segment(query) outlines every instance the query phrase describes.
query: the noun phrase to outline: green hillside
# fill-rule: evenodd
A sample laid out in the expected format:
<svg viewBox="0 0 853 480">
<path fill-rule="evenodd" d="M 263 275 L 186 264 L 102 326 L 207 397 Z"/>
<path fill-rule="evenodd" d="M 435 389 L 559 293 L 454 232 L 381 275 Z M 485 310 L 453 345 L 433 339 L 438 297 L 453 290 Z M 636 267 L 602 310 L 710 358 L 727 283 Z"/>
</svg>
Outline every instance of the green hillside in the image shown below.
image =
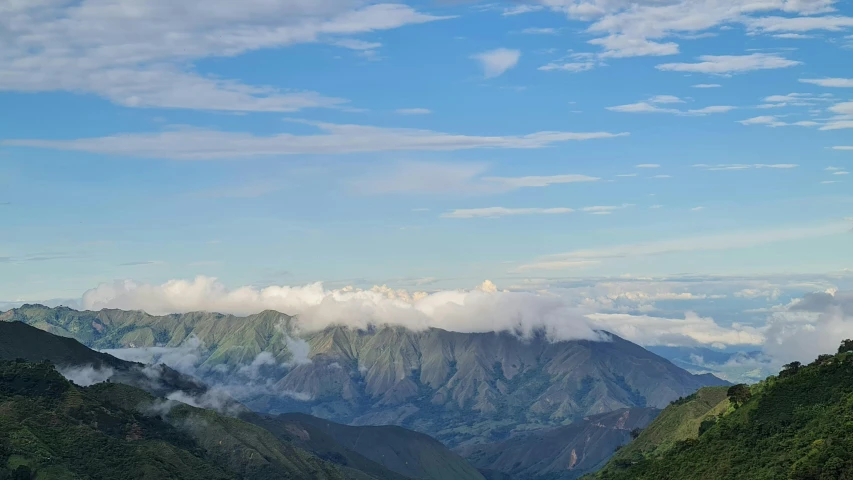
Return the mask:
<svg viewBox="0 0 853 480">
<path fill-rule="evenodd" d="M 645 455 L 635 455 L 646 450 L 644 446 L 664 445 L 687 428 L 676 420 L 679 416 L 695 427 L 697 414 L 678 415 L 685 405 L 672 405 L 648 429 L 653 432 L 630 456 L 619 454 L 596 477 L 603 480 L 648 480 L 669 479 L 675 480 L 734 479 L 776 479 L 809 480 L 853 479 L 853 351 L 853 345 L 848 344 L 844 352 L 837 355 L 823 355 L 809 366 L 801 366 L 796 362 L 786 366 L 781 373 L 751 387 L 741 387 L 730 409 L 723 402 L 709 409 L 708 413 L 726 411 L 721 415 L 703 424 L 698 438 L 689 438 L 678 441 L 670 448 L 653 448 Z M 696 406 L 695 413 L 712 404 L 720 396 L 718 392 L 701 406 Z"/>
<path fill-rule="evenodd" d="M 31 479 L 147 479 L 270 479 L 274 478 L 339 479 L 344 478 L 337 469 L 305 454 L 286 465 L 245 458 L 243 463 L 228 461 L 206 448 L 184 430 L 176 428 L 154 415 L 146 415 L 123 408 L 102 398 L 103 390 L 110 390 L 118 385 L 103 384 L 95 388 L 80 388 L 64 379 L 50 364 L 0 361 L 0 446 L 0 478 Z"/>
</svg>

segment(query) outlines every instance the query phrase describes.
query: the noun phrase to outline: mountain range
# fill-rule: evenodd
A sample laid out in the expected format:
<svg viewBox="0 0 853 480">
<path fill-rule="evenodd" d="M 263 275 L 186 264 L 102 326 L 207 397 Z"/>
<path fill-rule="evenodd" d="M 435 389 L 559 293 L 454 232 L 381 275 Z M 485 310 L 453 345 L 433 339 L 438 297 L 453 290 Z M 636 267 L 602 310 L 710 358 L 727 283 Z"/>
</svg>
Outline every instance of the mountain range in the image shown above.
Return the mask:
<svg viewBox="0 0 853 480">
<path fill-rule="evenodd" d="M 705 386 L 727 384 L 713 375 L 694 375 L 637 345 L 611 334 L 609 341 L 553 341 L 540 334 L 525 339 L 510 332 L 486 333 L 461 333 L 435 329 L 415 331 L 400 327 L 378 326 L 360 331 L 337 325 L 317 332 L 300 333 L 298 319 L 272 310 L 245 317 L 202 312 L 156 316 L 137 311 L 103 310 L 96 312 L 26 305 L 0 315 L 0 320 L 23 322 L 58 335 L 73 337 L 88 346 L 130 359 L 135 354 L 172 349 L 176 352 L 190 344 L 198 345 L 191 353 L 193 373 L 209 383 L 220 384 L 242 376 L 255 387 L 234 389 L 231 393 L 252 410 L 269 413 L 301 412 L 341 423 L 353 425 L 396 425 L 428 434 L 453 448 L 505 441 L 515 434 L 535 429 L 567 425 L 591 416 L 630 408 L 660 408 Z"/>
</svg>

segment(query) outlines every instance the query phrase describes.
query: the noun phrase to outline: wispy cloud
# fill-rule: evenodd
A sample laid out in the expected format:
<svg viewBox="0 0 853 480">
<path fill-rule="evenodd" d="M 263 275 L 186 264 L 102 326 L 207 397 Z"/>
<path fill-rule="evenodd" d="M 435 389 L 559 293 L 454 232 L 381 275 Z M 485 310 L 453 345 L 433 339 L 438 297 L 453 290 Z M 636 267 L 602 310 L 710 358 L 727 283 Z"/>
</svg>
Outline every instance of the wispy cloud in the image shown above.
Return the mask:
<svg viewBox="0 0 853 480">
<path fill-rule="evenodd" d="M 761 169 L 791 169 L 796 168 L 800 165 L 794 164 L 716 164 L 712 165 L 706 164 L 696 164 L 692 167 L 712 171 L 725 171 L 738 170 Z"/>
<path fill-rule="evenodd" d="M 396 113 L 403 115 L 422 115 L 431 114 L 432 112 L 431 110 L 424 108 L 405 108 L 403 109 L 396 109 Z"/>
<path fill-rule="evenodd" d="M 788 59 L 776 54 L 760 53 L 754 53 L 747 55 L 723 55 L 719 56 L 711 55 L 700 56 L 698 63 L 669 63 L 657 65 L 656 69 L 667 71 L 703 73 L 720 75 L 742 73 L 758 70 L 775 69 L 792 67 L 803 63 L 798 61 Z"/>
<path fill-rule="evenodd" d="M 301 121 L 298 122 L 318 129 L 323 133 L 304 135 L 285 133 L 270 136 L 190 128 L 156 133 L 124 134 L 104 137 L 69 140 L 45 140 L 29 139 L 0 141 L 0 145 L 77 151 L 135 157 L 192 160 L 257 157 L 275 155 L 320 154 L 336 154 L 390 151 L 447 151 L 483 148 L 540 148 L 559 142 L 611 138 L 627 135 L 627 133 L 589 132 L 584 133 L 548 131 L 516 136 L 470 136 L 415 129 L 394 128 Z"/>
<path fill-rule="evenodd" d="M 500 76 L 510 69 L 516 66 L 521 56 L 521 51 L 512 49 L 501 48 L 476 54 L 471 57 L 481 64 L 485 78 L 492 78 Z"/>
<path fill-rule="evenodd" d="M 476 218 L 497 218 L 505 216 L 532 215 L 544 215 L 565 214 L 574 212 L 574 209 L 568 208 L 516 208 L 494 207 L 485 207 L 487 208 L 459 209 L 444 213 L 440 217 L 447 218 L 465 219 Z"/>
<path fill-rule="evenodd" d="M 799 79 L 800 82 L 816 85 L 823 87 L 842 88 L 853 88 L 853 78 L 817 78 L 813 79 Z"/>
</svg>

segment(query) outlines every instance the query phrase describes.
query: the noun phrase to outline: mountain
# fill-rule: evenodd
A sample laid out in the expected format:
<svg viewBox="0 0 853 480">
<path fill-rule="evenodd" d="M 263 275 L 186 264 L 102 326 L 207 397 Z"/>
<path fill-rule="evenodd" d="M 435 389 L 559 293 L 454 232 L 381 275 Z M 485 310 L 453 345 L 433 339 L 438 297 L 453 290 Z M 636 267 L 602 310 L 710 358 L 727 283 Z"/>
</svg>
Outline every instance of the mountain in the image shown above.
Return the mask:
<svg viewBox="0 0 853 480">
<path fill-rule="evenodd" d="M 204 345 L 198 352 L 197 374 L 212 383 L 229 381 L 262 358 L 267 366 L 262 389 L 246 389 L 239 399 L 254 410 L 270 413 L 303 412 L 350 425 L 397 425 L 428 434 L 452 447 L 505 440 L 514 431 L 568 424 L 592 415 L 633 407 L 663 408 L 672 400 L 691 394 L 702 386 L 727 384 L 713 375 L 693 375 L 639 346 L 615 336 L 607 342 L 577 341 L 551 342 L 542 335 L 524 339 L 510 333 L 458 333 L 435 329 L 416 331 L 386 326 L 360 330 L 336 327 L 297 336 L 298 320 L 271 310 L 246 317 L 207 313 L 154 316 L 138 311 L 105 310 L 94 312 L 26 305 L 0 315 L 0 320 L 20 321 L 60 335 L 71 336 L 96 349 L 134 349 L 158 346 L 177 348 L 196 338 Z"/>
<path fill-rule="evenodd" d="M 333 438 L 336 443 L 406 477 L 421 480 L 442 480 L 447 479 L 470 480 L 483 480 L 483 476 L 472 466 L 462 458 L 431 437 L 394 426 L 370 426 L 356 427 L 339 424 L 312 416 L 297 413 L 268 417 L 261 424 L 271 431 L 277 431 L 282 428 L 291 433 L 295 440 L 303 439 L 302 443 L 309 450 L 316 452 L 322 447 L 317 442 L 325 443 L 324 437 Z"/>
<path fill-rule="evenodd" d="M 589 417 L 566 426 L 542 429 L 517 434 L 502 442 L 476 445 L 460 448 L 460 453 L 481 470 L 495 474 L 503 474 L 514 480 L 533 480 L 537 479 L 562 480 L 575 479 L 602 466 L 618 448 L 630 441 L 632 431 L 642 428 L 649 424 L 659 411 L 651 408 L 633 408 L 619 410 Z"/>
<path fill-rule="evenodd" d="M 31 479 L 152 479 L 270 479 L 277 478 L 342 480 L 346 478 L 337 467 L 296 448 L 276 441 L 272 435 L 254 426 L 207 411 L 182 405 L 184 425 L 180 428 L 154 414 L 146 414 L 120 406 L 112 399 L 118 396 L 125 398 L 148 394 L 141 390 L 120 384 L 101 384 L 91 387 L 78 387 L 67 380 L 49 363 L 29 363 L 21 361 L 0 361 L 0 444 L 0 478 Z"/>
<path fill-rule="evenodd" d="M 109 383 L 99 383 L 87 388 L 73 386 L 93 400 L 126 410 L 124 414 L 147 417 L 158 416 L 188 435 L 195 444 L 219 463 L 227 463 L 226 472 L 238 472 L 251 478 L 260 478 L 252 470 L 263 467 L 278 474 L 309 469 L 310 462 L 329 463 L 349 480 L 403 480 L 426 479 L 482 480 L 482 476 L 467 462 L 430 437 L 397 427 L 350 427 L 303 415 L 257 415 L 228 397 L 212 396 L 213 391 L 199 381 L 160 366 L 143 366 L 91 350 L 73 339 L 57 336 L 18 322 L 0 323 L 0 360 L 17 360 L 21 366 L 45 361 L 58 365 L 62 374 L 75 378 L 80 372 L 109 373 Z M 164 392 L 173 398 L 192 403 L 210 403 L 227 415 L 156 397 Z M 260 466 L 244 460 L 261 460 Z M 94 403 L 88 408 L 101 408 Z"/>
<path fill-rule="evenodd" d="M 645 441 L 646 431 L 636 440 L 644 440 L 645 446 L 635 449 L 630 456 L 617 455 L 594 477 L 603 480 L 679 479 L 686 480 L 715 478 L 760 479 L 783 478 L 799 480 L 853 479 L 853 355 L 853 350 L 836 355 L 823 355 L 810 365 L 802 366 L 797 362 L 788 365 L 778 374 L 750 387 L 742 386 L 732 388 L 731 397 L 713 406 L 720 393 L 704 391 L 708 398 L 701 400 L 701 395 L 688 400 L 684 404 L 670 406 L 647 428 L 647 432 L 657 432 L 653 441 Z M 695 425 L 700 415 L 704 418 L 695 437 L 691 435 L 665 448 L 660 448 L 660 438 L 671 440 L 680 436 L 674 432 L 688 430 L 685 423 Z M 691 414 L 677 415 L 683 406 L 698 403 Z M 704 414 L 698 413 L 710 407 Z"/>
</svg>

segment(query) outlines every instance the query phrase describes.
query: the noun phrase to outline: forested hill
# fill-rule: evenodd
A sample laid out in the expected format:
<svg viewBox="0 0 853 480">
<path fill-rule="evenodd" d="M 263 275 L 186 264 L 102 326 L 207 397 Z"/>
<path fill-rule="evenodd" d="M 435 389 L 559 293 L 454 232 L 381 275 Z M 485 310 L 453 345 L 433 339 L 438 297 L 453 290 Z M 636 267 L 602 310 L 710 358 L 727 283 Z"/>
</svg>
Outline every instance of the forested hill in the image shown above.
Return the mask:
<svg viewBox="0 0 853 480">
<path fill-rule="evenodd" d="M 795 362 L 787 365 L 779 374 L 751 387 L 740 385 L 728 389 L 729 405 L 725 411 L 706 417 L 701 424 L 696 437 L 676 441 L 672 448 L 645 453 L 638 449 L 631 455 L 618 455 L 595 477 L 602 480 L 679 480 L 734 479 L 853 480 L 853 341 L 846 340 L 836 355 L 822 355 L 808 366 Z M 680 405 L 671 405 L 647 430 L 653 430 L 669 417 L 667 410 L 677 409 Z"/>
</svg>

